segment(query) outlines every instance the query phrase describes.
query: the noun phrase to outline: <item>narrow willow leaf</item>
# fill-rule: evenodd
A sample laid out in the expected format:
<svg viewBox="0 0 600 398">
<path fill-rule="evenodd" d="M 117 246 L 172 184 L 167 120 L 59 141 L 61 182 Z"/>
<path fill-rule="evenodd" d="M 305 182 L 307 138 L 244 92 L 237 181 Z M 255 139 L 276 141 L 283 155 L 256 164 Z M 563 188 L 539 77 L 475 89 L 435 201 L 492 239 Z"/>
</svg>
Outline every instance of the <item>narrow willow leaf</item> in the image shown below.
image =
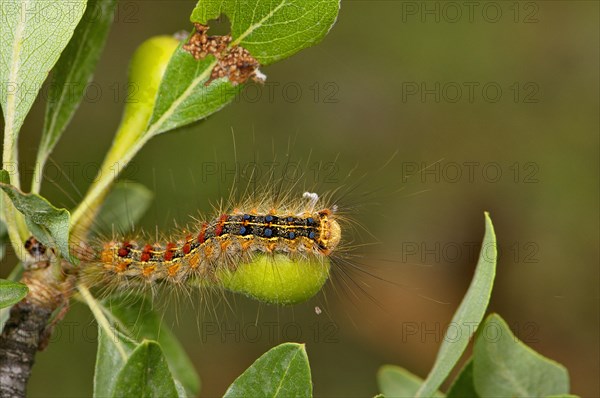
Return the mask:
<svg viewBox="0 0 600 398">
<path fill-rule="evenodd" d="M 2 169 L 1 171 L 0 169 L 0 183 L 7 184 L 11 183 L 10 182 L 10 177 L 8 171 Z"/>
<path fill-rule="evenodd" d="M 6 226 L 1 220 L 0 223 L 0 261 L 4 258 L 6 249 L 6 245 L 8 230 L 7 232 Z M 0 201 L 2 200 L 0 197 Z"/>
<path fill-rule="evenodd" d="M 122 181 L 115 184 L 102 205 L 95 222 L 99 227 L 99 233 L 111 233 L 116 230 L 119 233 L 125 233 L 131 231 L 135 225 L 147 210 L 150 205 L 154 195 L 148 188 L 141 184 L 127 181 Z"/>
<path fill-rule="evenodd" d="M 106 316 L 106 311 L 101 304 L 90 292 L 86 286 L 79 284 L 78 289 L 82 299 L 88 305 L 98 324 L 98 343 L 94 379 L 93 397 L 112 397 L 116 382 L 120 371 L 130 356 L 130 353 L 137 347 L 137 343 L 133 340 L 121 333 L 115 325 L 110 322 Z"/>
<path fill-rule="evenodd" d="M 421 378 L 401 367 L 392 365 L 384 365 L 379 370 L 377 374 L 377 379 L 379 390 L 385 397 L 413 397 L 423 382 Z M 433 395 L 436 397 L 444 397 L 443 393 L 438 391 Z"/>
<path fill-rule="evenodd" d="M 0 308 L 8 307 L 15 304 L 20 301 L 26 296 L 28 292 L 28 288 L 25 284 L 2 279 L 0 279 Z"/>
<path fill-rule="evenodd" d="M 474 365 L 473 374 L 475 389 L 480 396 L 507 397 L 541 397 L 552 395 L 569 394 L 569 376 L 567 371 L 562 365 L 542 356 L 516 338 L 504 320 L 496 314 L 490 314 L 476 335 L 474 348 Z"/>
<path fill-rule="evenodd" d="M 206 24 L 223 13 L 228 17 L 231 24 L 232 45 L 242 45 L 264 66 L 288 57 L 303 49 L 318 43 L 327 33 L 335 22 L 339 9 L 339 0 L 284 0 L 272 1 L 260 0 L 253 2 L 237 0 L 200 0 L 192 13 L 190 21 Z M 217 111 L 233 100 L 241 87 L 232 85 L 225 79 L 214 80 L 208 87 L 204 85 L 216 63 L 215 57 L 211 55 L 200 61 L 196 61 L 191 55 L 179 48 L 170 61 L 160 87 L 154 111 L 149 123 L 148 134 L 152 136 L 202 119 Z"/>
<path fill-rule="evenodd" d="M 119 321 L 123 332 L 137 341 L 145 339 L 157 341 L 164 350 L 165 356 L 175 379 L 180 382 L 188 393 L 192 396 L 197 396 L 200 390 L 200 380 L 194 369 L 193 365 L 182 346 L 168 327 L 161 322 L 161 318 L 152 308 L 152 304 L 143 298 L 134 298 L 129 295 L 124 300 L 112 299 L 110 305 L 106 305 L 107 310 L 111 312 L 114 318 Z"/>
<path fill-rule="evenodd" d="M 270 350 L 254 362 L 243 374 L 238 377 L 225 393 L 224 398 L 238 397 L 242 398 L 249 397 L 312 397 L 312 384 L 309 364 L 304 345 L 293 343 L 284 343 Z"/>
<path fill-rule="evenodd" d="M 20 280 L 23 272 L 23 268 L 20 263 L 16 267 L 15 266 L 9 275 L 8 275 L 6 280 L 13 282 Z M 2 331 L 5 324 L 8 319 L 10 314 L 10 310 L 11 306 L 7 306 L 9 307 L 0 308 L 0 332 Z"/>
<path fill-rule="evenodd" d="M 203 85 L 208 79 L 216 62 L 212 55 L 202 60 L 198 61 L 180 47 L 175 52 L 170 60 L 160 85 L 155 107 L 149 123 L 148 134 L 153 136 L 202 119 L 216 112 L 233 100 L 241 87 L 234 87 L 228 81 L 221 79 L 213 82 L 208 86 Z"/>
<path fill-rule="evenodd" d="M 86 11 L 74 32 L 73 37 L 61 55 L 52 73 L 52 78 L 49 90 L 43 131 L 38 154 L 38 164 L 43 165 L 70 121 L 82 98 L 103 48 L 112 22 L 114 18 L 113 11 L 117 0 L 89 0 Z"/>
<path fill-rule="evenodd" d="M 141 398 L 148 397 L 170 397 L 177 398 L 179 395 L 176 386 L 161 348 L 157 342 L 146 340 L 139 344 L 131 354 L 128 360 L 119 373 L 115 386 L 113 397 L 137 397 Z"/>
<path fill-rule="evenodd" d="M 174 381 L 178 396 L 178 398 L 187 398 L 187 393 L 183 385 L 176 379 Z"/>
<path fill-rule="evenodd" d="M 473 378 L 473 361 L 469 360 L 463 368 L 450 387 L 447 393 L 447 398 L 460 398 L 467 397 L 478 398 L 479 396 L 475 390 Z"/>
<path fill-rule="evenodd" d="M 119 373 L 124 366 L 131 353 L 136 347 L 137 343 L 123 335 L 114 328 L 110 328 L 108 331 L 98 321 L 98 344 L 94 377 L 94 383 L 93 396 L 96 398 L 112 397 L 118 377 Z"/>
<path fill-rule="evenodd" d="M 70 256 L 69 247 L 69 212 L 65 209 L 59 209 L 53 206 L 44 198 L 36 194 L 27 194 L 7 184 L 0 183 L 0 187 L 7 195 L 11 200 L 16 209 L 24 215 L 27 226 L 34 236 L 47 246 L 57 248 L 65 258 L 70 258 L 71 261 L 77 261 Z"/>
<path fill-rule="evenodd" d="M 439 388 L 461 357 L 471 337 L 484 316 L 491 294 L 495 275 L 497 255 L 496 238 L 492 222 L 487 211 L 485 217 L 485 233 L 479 258 L 476 268 L 474 277 L 469 288 L 460 305 L 453 317 L 451 323 L 457 327 L 448 329 L 438 352 L 433 368 L 416 394 L 417 397 L 431 397 Z"/>
<path fill-rule="evenodd" d="M 339 0 L 257 0 L 252 2 L 235 0 L 200 0 L 191 16 L 191 21 L 207 24 L 210 19 L 217 19 L 222 13 L 228 17 L 231 23 L 231 33 L 234 43 L 246 48 L 263 65 L 267 65 L 288 57 L 303 49 L 314 45 L 323 39 L 336 21 L 340 5 Z"/>
<path fill-rule="evenodd" d="M 44 81 L 72 36 L 74 30 L 82 16 L 86 7 L 86 1 L 82 0 L 59 2 L 43 0 L 3 0 L 0 9 L 0 103 L 2 107 L 5 121 L 5 134 L 11 134 L 15 143 L 18 132 Z"/>
<path fill-rule="evenodd" d="M 10 243 L 14 249 L 21 248 L 23 243 L 27 239 L 31 236 L 31 232 L 28 230 L 24 216 L 16 210 L 9 196 L 4 191 L 0 190 L 0 217 L 6 230 Z M 0 171 L 0 184 L 5 184 L 10 185 L 11 178 L 9 174 L 6 170 L 2 169 Z M 17 257 L 22 261 L 25 256 L 22 250 L 17 250 L 15 253 Z"/>
</svg>

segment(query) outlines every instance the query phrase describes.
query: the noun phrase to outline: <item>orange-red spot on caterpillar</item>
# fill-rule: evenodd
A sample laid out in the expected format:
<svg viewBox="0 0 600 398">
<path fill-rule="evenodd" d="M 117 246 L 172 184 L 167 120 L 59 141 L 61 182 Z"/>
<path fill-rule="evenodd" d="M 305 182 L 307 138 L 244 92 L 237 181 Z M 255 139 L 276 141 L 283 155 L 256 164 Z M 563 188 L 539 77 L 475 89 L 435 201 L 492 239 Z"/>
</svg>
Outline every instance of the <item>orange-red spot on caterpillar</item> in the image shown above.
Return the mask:
<svg viewBox="0 0 600 398">
<path fill-rule="evenodd" d="M 140 261 L 145 262 L 149 261 L 151 257 L 151 252 L 153 248 L 151 245 L 147 244 L 146 244 L 143 249 L 140 257 Z"/>
<path fill-rule="evenodd" d="M 183 246 L 182 248 L 182 252 L 185 254 L 189 254 L 191 250 L 191 243 L 192 237 L 191 235 L 187 235 L 186 238 L 186 242 Z"/>
<path fill-rule="evenodd" d="M 190 267 L 190 268 L 194 269 L 198 266 L 200 258 L 200 257 L 199 253 L 197 253 L 193 255 L 188 259 L 188 263 Z"/>
<path fill-rule="evenodd" d="M 127 256 L 130 252 L 131 247 L 132 249 L 132 245 L 130 242 L 126 241 L 124 241 L 121 247 L 122 248 L 119 248 L 117 253 L 119 257 L 123 257 Z"/>
<path fill-rule="evenodd" d="M 215 234 L 216 236 L 220 236 L 222 234 L 224 225 L 227 220 L 228 216 L 227 214 L 224 214 L 220 216 L 218 223 L 215 229 Z"/>
<path fill-rule="evenodd" d="M 107 247 L 101 252 L 100 257 L 100 259 L 102 263 L 112 263 L 113 261 L 113 248 L 111 247 Z"/>
<path fill-rule="evenodd" d="M 174 250 L 175 250 L 177 246 L 175 243 L 171 242 L 170 242 L 168 243 L 167 243 L 164 255 L 164 260 L 167 261 L 171 261 L 173 258 L 174 254 Z"/>
<path fill-rule="evenodd" d="M 203 223 L 201 229 L 200 233 L 198 235 L 198 243 L 203 244 L 205 241 L 205 236 L 207 227 L 207 223 Z"/>
<path fill-rule="evenodd" d="M 180 267 L 180 266 L 179 262 L 168 267 L 167 270 L 168 275 L 172 277 L 173 276 L 175 276 L 177 272 Z"/>
<path fill-rule="evenodd" d="M 142 274 L 144 277 L 148 277 L 149 276 L 156 270 L 156 266 L 152 265 L 153 266 L 147 266 L 142 269 Z"/>
<path fill-rule="evenodd" d="M 229 240 L 222 240 L 220 243 L 221 250 L 224 251 L 225 251 L 227 247 L 231 244 L 231 241 Z"/>
<path fill-rule="evenodd" d="M 129 263 L 125 262 L 121 262 L 117 264 L 115 268 L 115 272 L 120 273 L 126 271 L 128 267 Z"/>
<path fill-rule="evenodd" d="M 241 243 L 242 249 L 243 251 L 247 251 L 252 245 L 252 240 L 248 239 L 249 240 L 245 240 Z"/>
</svg>

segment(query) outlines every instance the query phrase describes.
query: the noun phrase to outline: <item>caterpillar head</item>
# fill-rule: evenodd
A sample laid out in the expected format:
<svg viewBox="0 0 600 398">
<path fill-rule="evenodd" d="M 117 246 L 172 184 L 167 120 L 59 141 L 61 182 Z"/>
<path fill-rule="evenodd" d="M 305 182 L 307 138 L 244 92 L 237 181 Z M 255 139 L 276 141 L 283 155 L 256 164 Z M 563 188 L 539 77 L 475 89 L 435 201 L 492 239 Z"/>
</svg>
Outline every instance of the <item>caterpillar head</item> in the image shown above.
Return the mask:
<svg viewBox="0 0 600 398">
<path fill-rule="evenodd" d="M 326 255 L 330 254 L 337 246 L 340 242 L 341 238 L 341 228 L 339 224 L 335 219 L 333 211 L 329 209 L 324 209 L 319 212 L 320 226 L 321 233 L 318 240 L 319 245 Z"/>
</svg>

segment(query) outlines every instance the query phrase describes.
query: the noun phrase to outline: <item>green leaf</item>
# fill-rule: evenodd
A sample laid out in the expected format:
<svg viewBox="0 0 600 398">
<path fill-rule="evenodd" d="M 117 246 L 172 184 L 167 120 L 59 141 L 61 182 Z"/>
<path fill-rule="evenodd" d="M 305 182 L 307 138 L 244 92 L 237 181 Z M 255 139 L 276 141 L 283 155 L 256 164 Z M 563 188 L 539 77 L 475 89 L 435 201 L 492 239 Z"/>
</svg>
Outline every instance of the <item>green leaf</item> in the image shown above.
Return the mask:
<svg viewBox="0 0 600 398">
<path fill-rule="evenodd" d="M 78 289 L 80 294 L 80 298 L 87 304 L 94 316 L 98 324 L 98 343 L 94 379 L 93 396 L 97 398 L 100 397 L 112 397 L 115 386 L 119 373 L 130 356 L 130 353 L 137 347 L 137 343 L 133 340 L 121 333 L 116 326 L 109 321 L 106 316 L 106 310 L 98 300 L 93 296 L 85 285 L 79 284 Z"/>
<path fill-rule="evenodd" d="M 281 0 L 273 1 L 259 0 L 252 2 L 237 0 L 200 0 L 192 13 L 191 21 L 207 24 L 210 19 L 218 18 L 221 13 L 226 14 L 231 24 L 232 45 L 240 45 L 246 48 L 263 66 L 288 57 L 301 50 L 317 43 L 324 37 L 334 24 L 339 10 L 339 0 Z M 225 79 L 216 79 L 208 87 L 204 85 L 216 63 L 214 56 L 210 55 L 200 61 L 196 60 L 179 46 L 168 65 L 160 86 L 155 107 L 147 130 L 150 137 L 202 119 L 217 111 L 233 100 L 242 87 L 233 85 Z"/>
<path fill-rule="evenodd" d="M 23 242 L 31 236 L 31 234 L 26 225 L 25 217 L 15 209 L 15 208 L 7 194 L 0 190 L 0 217 L 6 230 L 10 242 L 13 248 L 16 249 L 22 247 Z M 0 172 L 0 184 L 10 184 L 11 177 L 7 170 L 1 169 Z M 22 250 L 15 251 L 15 253 L 21 261 L 25 256 Z M 14 179 L 18 181 L 18 178 Z"/>
<path fill-rule="evenodd" d="M 116 231 L 120 233 L 125 233 L 132 230 L 135 224 L 143 215 L 147 210 L 150 205 L 153 198 L 153 193 L 142 184 L 131 182 L 118 182 L 113 187 L 104 202 L 97 217 L 96 224 L 99 226 L 100 232 L 109 233 Z"/>
<path fill-rule="evenodd" d="M 216 62 L 213 56 L 209 56 L 199 61 L 195 60 L 190 54 L 183 50 L 180 44 L 170 60 L 160 85 L 154 110 L 149 122 L 148 135 L 153 136 L 202 119 L 216 112 L 232 101 L 241 88 L 241 86 L 234 87 L 229 81 L 222 79 L 214 81 L 208 86 L 203 85 L 208 79 Z"/>
<path fill-rule="evenodd" d="M 23 268 L 21 264 L 17 264 L 13 269 L 9 275 L 7 276 L 7 280 L 12 282 L 16 282 L 22 278 Z M 6 307 L 0 309 L 0 332 L 2 331 L 4 326 L 10 315 L 10 306 Z"/>
<path fill-rule="evenodd" d="M 561 365 L 539 354 L 520 341 L 513 335 L 505 321 L 496 314 L 490 314 L 476 335 L 474 349 L 474 365 L 473 374 L 475 389 L 480 396 L 509 397 L 541 397 L 551 395 L 569 394 L 569 378 L 567 370 Z"/>
<path fill-rule="evenodd" d="M 9 197 L 17 210 L 18 210 L 24 215 L 28 227 L 35 237 L 48 247 L 55 247 L 65 256 L 69 256 L 69 212 L 65 209 L 59 209 L 54 207 L 44 198 L 36 194 L 27 194 L 7 184 L 0 183 L 0 187 Z"/>
<path fill-rule="evenodd" d="M 77 26 L 71 40 L 60 57 L 52 73 L 52 79 L 49 90 L 49 98 L 47 102 L 44 126 L 37 159 L 38 163 L 43 165 L 70 121 L 82 98 L 104 46 L 114 15 L 113 11 L 117 0 L 89 0 L 89 4 L 83 17 Z"/>
<path fill-rule="evenodd" d="M 6 241 L 6 237 L 8 233 L 6 226 L 1 220 L 0 223 L 0 261 L 4 258 L 5 254 Z M 0 197 L 0 201 L 2 200 Z"/>
<path fill-rule="evenodd" d="M 161 318 L 152 308 L 152 303 L 140 297 L 139 298 L 129 295 L 122 300 L 112 299 L 110 305 L 106 306 L 115 319 L 119 321 L 121 330 L 127 335 L 138 341 L 145 339 L 156 340 L 164 350 L 169 366 L 176 380 L 180 382 L 188 393 L 193 396 L 197 396 L 200 390 L 200 380 L 194 369 L 194 366 L 181 345 L 169 328 L 161 322 Z"/>
<path fill-rule="evenodd" d="M 10 184 L 10 176 L 8 172 L 8 171 L 2 169 L 1 171 L 0 169 L 0 183 L 6 184 Z"/>
<path fill-rule="evenodd" d="M 386 397 L 413 397 L 423 382 L 421 378 L 411 373 L 402 367 L 391 365 L 384 365 L 378 370 L 377 379 L 379 390 Z M 433 395 L 436 397 L 444 397 L 443 393 L 438 391 Z"/>
<path fill-rule="evenodd" d="M 82 0 L 65 2 L 56 2 L 44 0 L 3 0 L 0 9 L 0 103 L 2 107 L 5 121 L 5 134 L 10 134 L 15 142 L 18 132 L 38 93 L 42 84 L 72 36 L 74 30 L 82 16 L 86 7 L 86 1 Z"/>
<path fill-rule="evenodd" d="M 474 386 L 473 377 L 473 362 L 471 358 L 466 364 L 461 371 L 450 387 L 447 393 L 447 398 L 460 398 L 467 397 L 478 398 L 479 396 L 475 390 Z"/>
<path fill-rule="evenodd" d="M 200 0 L 192 13 L 191 21 L 207 24 L 209 20 L 218 18 L 223 13 L 230 19 L 233 43 L 246 48 L 264 66 L 286 58 L 305 48 L 312 46 L 322 40 L 336 21 L 340 5 L 339 0 L 257 0 L 252 2 L 236 0 Z"/>
<path fill-rule="evenodd" d="M 65 209 L 59 209 L 53 206 L 44 198 L 36 194 L 26 194 L 8 184 L 0 183 L 0 187 L 7 195 L 10 198 L 16 209 L 24 215 L 27 226 L 35 237 L 46 246 L 57 248 L 61 252 L 64 257 L 69 259 L 73 262 L 77 260 L 70 256 L 69 247 L 69 212 Z"/>
<path fill-rule="evenodd" d="M 112 397 L 179 397 L 176 386 L 161 348 L 157 342 L 144 340 L 133 352 L 125 365 L 119 372 Z"/>
<path fill-rule="evenodd" d="M 188 396 L 186 391 L 183 385 L 176 379 L 174 380 L 177 393 L 179 398 L 187 398 Z"/>
<path fill-rule="evenodd" d="M 17 303 L 23 299 L 28 293 L 28 288 L 25 284 L 2 279 L 0 279 L 0 308 L 8 307 Z"/>
<path fill-rule="evenodd" d="M 105 329 L 99 320 L 98 335 L 98 344 L 95 369 L 94 380 L 93 396 L 97 398 L 102 397 L 112 397 L 118 377 L 119 373 L 124 366 L 132 351 L 136 348 L 137 343 L 123 335 L 114 328 Z"/>
<path fill-rule="evenodd" d="M 312 397 L 312 384 L 309 364 L 304 345 L 293 343 L 284 343 L 270 350 L 254 362 L 243 374 L 238 377 L 225 393 L 224 398 L 239 397 Z"/>
<path fill-rule="evenodd" d="M 459 307 L 452 318 L 451 324 L 456 326 L 447 330 L 437 356 L 435 364 L 421 387 L 416 394 L 417 397 L 431 397 L 443 382 L 457 363 L 485 313 L 490 298 L 494 280 L 496 268 L 497 252 L 496 239 L 493 225 L 488 213 L 485 212 L 485 233 L 479 258 L 474 277 L 468 290 Z"/>
</svg>

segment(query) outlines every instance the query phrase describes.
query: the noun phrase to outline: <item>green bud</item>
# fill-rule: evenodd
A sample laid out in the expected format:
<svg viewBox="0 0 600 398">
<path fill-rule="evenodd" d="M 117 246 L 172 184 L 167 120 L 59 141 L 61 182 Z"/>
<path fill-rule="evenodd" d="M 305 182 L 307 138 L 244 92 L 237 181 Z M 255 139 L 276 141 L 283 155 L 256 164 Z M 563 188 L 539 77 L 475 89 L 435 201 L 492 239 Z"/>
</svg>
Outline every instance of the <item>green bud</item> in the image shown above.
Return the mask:
<svg viewBox="0 0 600 398">
<path fill-rule="evenodd" d="M 131 95 L 128 99 L 124 112 L 123 118 L 119 132 L 140 135 L 144 132 L 154 107 L 159 86 L 170 59 L 180 42 L 172 36 L 156 36 L 145 41 L 135 51 L 130 61 L 128 87 L 131 91 Z"/>
<path fill-rule="evenodd" d="M 147 40 L 138 47 L 134 54 L 130 63 L 129 73 L 128 96 L 122 120 L 114 139 L 113 143 L 103 162 L 97 178 L 90 188 L 85 198 L 72 215 L 71 220 L 74 236 L 85 236 L 102 201 L 115 177 L 130 161 L 150 137 L 144 135 L 155 105 L 158 89 L 171 57 L 181 42 L 170 36 L 157 36 Z"/>
</svg>

